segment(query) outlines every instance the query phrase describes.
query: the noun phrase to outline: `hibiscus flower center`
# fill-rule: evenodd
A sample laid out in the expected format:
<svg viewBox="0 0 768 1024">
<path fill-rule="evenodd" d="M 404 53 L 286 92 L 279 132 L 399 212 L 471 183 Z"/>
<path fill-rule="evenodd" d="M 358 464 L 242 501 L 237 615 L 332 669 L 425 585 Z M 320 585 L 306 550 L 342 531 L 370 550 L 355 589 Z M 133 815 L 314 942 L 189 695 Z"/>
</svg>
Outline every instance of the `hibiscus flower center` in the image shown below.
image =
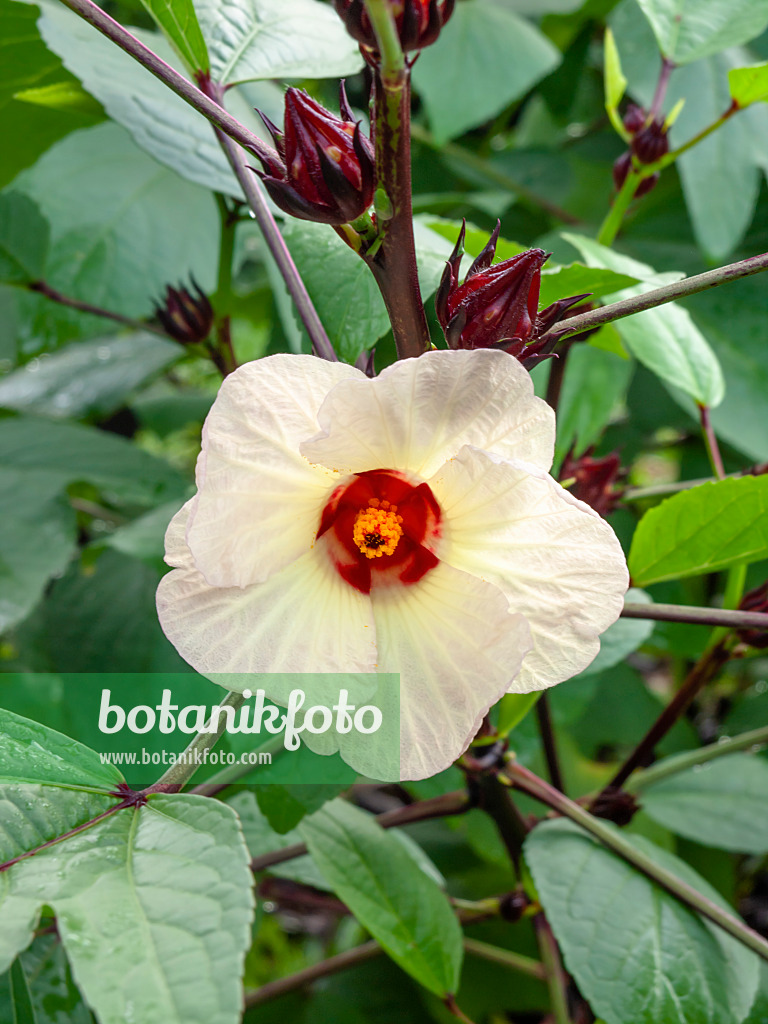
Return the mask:
<svg viewBox="0 0 768 1024">
<path fill-rule="evenodd" d="M 369 559 L 393 554 L 403 533 L 402 525 L 403 517 L 397 514 L 397 507 L 385 499 L 381 500 L 374 498 L 366 509 L 358 512 L 353 529 L 353 540 L 363 554 Z"/>
<path fill-rule="evenodd" d="M 439 563 L 435 550 L 441 534 L 441 510 L 427 483 L 416 482 L 395 470 L 371 470 L 353 476 L 334 490 L 323 509 L 317 537 L 323 538 L 333 565 L 345 581 L 363 593 L 370 593 L 372 587 L 414 584 Z"/>
</svg>

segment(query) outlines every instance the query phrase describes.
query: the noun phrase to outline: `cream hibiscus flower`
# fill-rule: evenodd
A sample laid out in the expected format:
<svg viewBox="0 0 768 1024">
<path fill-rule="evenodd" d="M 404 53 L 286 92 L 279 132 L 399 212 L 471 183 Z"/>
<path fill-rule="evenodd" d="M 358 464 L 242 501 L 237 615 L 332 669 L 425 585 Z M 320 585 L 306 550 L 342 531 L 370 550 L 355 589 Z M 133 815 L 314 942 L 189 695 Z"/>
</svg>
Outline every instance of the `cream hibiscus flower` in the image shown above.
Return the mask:
<svg viewBox="0 0 768 1024">
<path fill-rule="evenodd" d="M 599 651 L 598 635 L 618 617 L 628 582 L 624 555 L 610 526 L 549 476 L 555 433 L 553 411 L 534 395 L 530 376 L 514 358 L 498 350 L 440 351 L 398 362 L 371 380 L 351 366 L 299 355 L 275 355 L 244 365 L 225 380 L 205 424 L 195 495 L 173 519 L 166 537 L 166 560 L 176 568 L 161 580 L 157 601 L 162 629 L 183 657 L 202 674 L 263 673 L 400 673 L 400 778 L 416 780 L 444 769 L 467 748 L 487 711 L 504 693 L 544 689 L 577 674 Z"/>
</svg>

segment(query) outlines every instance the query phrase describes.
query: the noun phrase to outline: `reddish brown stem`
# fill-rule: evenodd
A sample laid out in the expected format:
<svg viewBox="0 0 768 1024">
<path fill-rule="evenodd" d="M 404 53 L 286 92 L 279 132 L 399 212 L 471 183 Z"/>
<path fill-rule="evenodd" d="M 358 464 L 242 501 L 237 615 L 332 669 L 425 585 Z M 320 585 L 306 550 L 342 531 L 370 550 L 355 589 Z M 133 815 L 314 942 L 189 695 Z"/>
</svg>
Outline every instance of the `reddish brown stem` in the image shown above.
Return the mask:
<svg viewBox="0 0 768 1024">
<path fill-rule="evenodd" d="M 411 187 L 410 142 L 410 70 L 406 67 L 395 85 L 389 77 L 386 86 L 377 70 L 374 76 L 372 125 L 376 152 L 377 210 L 377 226 L 382 238 L 381 246 L 372 258 L 363 257 L 373 273 L 388 311 L 399 358 L 418 356 L 429 349 L 431 342 L 419 286 L 413 229 Z"/>
<path fill-rule="evenodd" d="M 650 762 L 656 746 L 690 705 L 700 691 L 729 659 L 730 651 L 726 641 L 722 641 L 704 653 L 689 674 L 673 698 L 613 777 L 593 802 L 592 806 L 611 792 L 620 789 L 625 782 L 636 768 L 647 766 Z"/>
</svg>

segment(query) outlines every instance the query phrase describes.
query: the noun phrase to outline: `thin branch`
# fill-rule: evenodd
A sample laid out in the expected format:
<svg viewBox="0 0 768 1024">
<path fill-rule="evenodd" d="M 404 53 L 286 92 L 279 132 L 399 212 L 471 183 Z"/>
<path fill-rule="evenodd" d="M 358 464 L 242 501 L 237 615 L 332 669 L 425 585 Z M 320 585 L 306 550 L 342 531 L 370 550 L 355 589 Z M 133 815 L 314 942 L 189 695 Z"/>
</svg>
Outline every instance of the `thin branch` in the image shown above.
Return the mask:
<svg viewBox="0 0 768 1024">
<path fill-rule="evenodd" d="M 471 938 L 464 938 L 464 948 L 466 953 L 539 979 L 543 981 L 546 977 L 544 965 L 540 962 L 530 957 Z"/>
<path fill-rule="evenodd" d="M 206 728 L 195 736 L 184 751 L 179 755 L 178 759 L 161 777 L 156 783 L 143 791 L 143 796 L 155 792 L 179 792 L 204 761 L 203 754 L 213 747 L 224 732 L 228 721 L 228 715 L 220 713 L 217 708 L 217 718 L 216 729 L 212 731 L 208 728 L 212 718 L 206 724 Z M 218 709 L 232 708 L 236 712 L 246 700 L 242 693 L 229 691 L 219 704 Z"/>
<path fill-rule="evenodd" d="M 163 329 L 154 324 L 126 316 L 122 314 L 105 309 L 63 294 L 50 286 L 43 279 L 31 283 L 27 286 L 29 290 L 41 295 L 52 301 L 75 310 L 111 320 L 134 329 L 153 333 L 164 338 L 171 338 Z"/>
<path fill-rule="evenodd" d="M 635 748 L 601 792 L 598 798 L 620 788 L 636 768 L 645 767 L 652 758 L 656 746 L 672 727 L 693 701 L 699 692 L 716 674 L 729 659 L 731 652 L 722 640 L 714 646 L 707 649 L 690 672 L 680 688 Z"/>
<path fill-rule="evenodd" d="M 339 361 L 296 266 L 268 206 L 254 172 L 248 167 L 241 149 L 221 130 L 216 129 L 215 134 L 240 184 L 249 206 L 255 217 L 268 248 L 276 263 L 311 341 L 314 354 L 330 361 Z M 207 82 L 207 86 L 216 98 L 221 98 L 222 86 Z"/>
<path fill-rule="evenodd" d="M 660 113 L 666 94 L 671 74 L 675 67 L 675 63 L 665 56 L 662 60 L 662 64 L 659 77 L 649 113 L 648 115 L 651 120 L 655 119 Z"/>
<path fill-rule="evenodd" d="M 383 951 L 377 942 L 371 941 L 331 957 L 288 976 L 268 983 L 255 990 L 245 994 L 244 1005 L 246 1009 L 265 1003 L 301 988 L 321 978 L 327 977 L 381 955 Z"/>
<path fill-rule="evenodd" d="M 712 425 L 709 406 L 705 404 L 698 404 L 703 437 L 708 456 L 714 473 L 718 480 L 724 479 L 726 475 L 715 432 Z"/>
<path fill-rule="evenodd" d="M 728 911 L 713 902 L 633 846 L 616 828 L 597 818 L 519 764 L 511 761 L 504 770 L 510 784 L 533 797 L 562 815 L 573 821 L 676 898 L 720 927 L 742 944 L 753 950 L 763 959 L 768 961 L 768 941 Z"/>
<path fill-rule="evenodd" d="M 398 808 L 376 816 L 377 823 L 384 828 L 396 827 L 430 819 L 465 813 L 471 806 L 465 791 L 461 790 Z M 308 852 L 306 845 L 301 843 L 289 846 L 267 853 L 255 858 L 251 861 L 251 870 L 255 873 L 304 855 Z"/>
<path fill-rule="evenodd" d="M 568 977 L 563 968 L 559 949 L 556 940 L 544 915 L 539 913 L 533 921 L 545 973 L 545 977 L 550 997 L 550 1003 L 554 1024 L 572 1024 L 568 1008 Z"/>
<path fill-rule="evenodd" d="M 621 617 L 659 621 L 668 621 L 700 625 L 723 626 L 733 629 L 744 628 L 768 630 L 768 614 L 748 611 L 710 608 L 659 603 L 655 604 L 628 603 L 624 605 Z"/>
<path fill-rule="evenodd" d="M 627 787 L 634 793 L 667 777 L 730 754 L 744 750 L 756 751 L 768 744 L 768 727 L 762 727 L 733 737 L 725 738 L 701 748 L 668 757 L 646 769 L 636 772 Z"/>
<path fill-rule="evenodd" d="M 60 0 L 63 4 L 88 22 L 142 65 L 181 98 L 234 140 L 256 153 L 269 154 L 273 152 L 261 139 L 225 111 L 221 106 L 166 63 L 156 54 L 90 0 Z"/>
<path fill-rule="evenodd" d="M 622 318 L 720 285 L 725 283 L 768 270 L 768 253 L 764 253 L 651 290 L 640 295 L 630 297 L 608 305 L 576 315 L 554 326 L 546 336 L 550 339 L 560 340 L 586 330 L 595 328 Z"/>
<path fill-rule="evenodd" d="M 536 704 L 536 712 L 539 729 L 546 760 L 550 781 L 560 792 L 565 792 L 563 778 L 558 757 L 550 709 L 546 691 L 543 691 Z"/>
</svg>

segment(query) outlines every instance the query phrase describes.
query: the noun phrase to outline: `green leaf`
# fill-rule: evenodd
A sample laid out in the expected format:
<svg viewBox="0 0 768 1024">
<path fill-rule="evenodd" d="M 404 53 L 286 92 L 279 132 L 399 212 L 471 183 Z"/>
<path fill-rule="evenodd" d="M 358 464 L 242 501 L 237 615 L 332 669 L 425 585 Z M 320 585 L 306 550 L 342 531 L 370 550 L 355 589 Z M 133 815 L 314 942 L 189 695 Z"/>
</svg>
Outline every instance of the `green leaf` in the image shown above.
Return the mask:
<svg viewBox="0 0 768 1024">
<path fill-rule="evenodd" d="M 130 392 L 182 356 L 184 351 L 179 345 L 147 332 L 137 332 L 127 336 L 109 337 L 71 344 L 57 353 L 43 356 L 0 379 L 0 407 L 35 413 L 56 418 L 85 416 L 91 414 L 105 415 L 118 408 Z"/>
<path fill-rule="evenodd" d="M 65 80 L 36 88 L 23 90 L 15 94 L 14 99 L 27 103 L 52 109 L 58 111 L 81 113 L 95 117 L 100 121 L 103 117 L 103 111 L 100 104 L 84 90 L 74 78 Z"/>
<path fill-rule="evenodd" d="M 35 29 L 37 8 L 4 0 L 0 5 L 0 38 L 3 49 L 0 64 L 0 104 L 6 103 L 16 92 L 36 84 L 60 67 L 56 56 L 47 51 Z"/>
<path fill-rule="evenodd" d="M 749 1010 L 757 984 L 758 959 L 753 953 L 684 906 L 569 821 L 558 820 L 541 823 L 528 836 L 524 852 L 541 901 L 563 953 L 565 965 L 596 1014 L 610 1024 L 691 1024 L 738 1024 Z M 720 896 L 684 862 L 646 840 L 624 833 L 624 837 L 648 856 L 721 906 L 727 906 Z"/>
<path fill-rule="evenodd" d="M 347 33 L 335 12 L 316 0 L 292 0 L 289 5 L 282 0 L 198 0 L 196 7 L 210 55 L 212 78 L 227 85 L 258 79 L 289 78 L 331 78 L 354 74 L 362 67 L 359 48 Z"/>
<path fill-rule="evenodd" d="M 622 72 L 620 58 L 613 34 L 609 28 L 605 30 L 604 41 L 604 69 L 605 105 L 607 110 L 616 110 L 626 90 L 627 80 Z"/>
<path fill-rule="evenodd" d="M 639 586 L 713 572 L 741 563 L 758 561 L 768 557 L 768 476 L 746 476 L 708 482 L 674 495 L 648 511 L 639 523 L 634 535 L 628 561 L 632 581 Z"/>
<path fill-rule="evenodd" d="M 508 693 L 502 697 L 498 705 L 499 710 L 498 715 L 497 730 L 500 737 L 506 737 L 527 715 L 537 702 L 541 694 L 540 690 L 525 694 Z"/>
<path fill-rule="evenodd" d="M 121 810 L 9 867 L 0 877 L 0 971 L 29 941 L 42 904 L 53 908 L 61 938 L 81 990 L 102 1024 L 123 1024 L 127 1019 L 149 1024 L 235 1024 L 240 1020 L 242 963 L 250 941 L 252 901 L 248 854 L 234 812 L 225 805 L 202 797 L 154 795 L 146 806 Z M 5 786 L 0 804 L 0 844 L 5 861 L 38 847 L 42 837 L 53 838 L 95 816 L 96 807 L 115 807 L 115 800 L 65 790 Z"/>
<path fill-rule="evenodd" d="M 710 257 L 722 261 L 740 242 L 752 219 L 758 195 L 761 175 L 756 158 L 759 147 L 756 143 L 754 125 L 750 122 L 756 110 L 732 118 L 677 161 L 687 206 L 698 242 Z M 731 54 L 720 54 L 683 69 L 671 95 L 685 96 L 686 104 L 670 134 L 672 145 L 682 144 L 721 115 L 732 103 L 726 77 L 738 57 Z"/>
<path fill-rule="evenodd" d="M 579 455 L 598 440 L 614 414 L 624 401 L 633 371 L 633 363 L 595 345 L 574 345 L 568 355 L 568 367 L 564 379 L 557 419 L 557 449 L 560 458 L 574 445 L 575 454 Z"/>
<path fill-rule="evenodd" d="M 76 133 L 56 144 L 32 169 L 20 175 L 15 186 L 36 201 L 52 225 L 51 250 L 46 269 L 47 282 L 64 293 L 130 316 L 148 315 L 165 283 L 186 281 L 192 273 L 204 289 L 214 287 L 217 251 L 210 241 L 218 235 L 218 216 L 212 196 L 199 187 L 183 181 L 142 152 L 120 126 L 108 123 Z"/>
<path fill-rule="evenodd" d="M 59 422 L 28 416 L 14 416 L 0 420 L 0 467 L 16 470 L 44 470 L 59 481 L 59 487 L 75 481 L 88 481 L 124 500 L 145 504 L 155 504 L 185 495 L 186 484 L 180 474 L 168 464 L 148 454 L 117 435 L 70 423 Z"/>
<path fill-rule="evenodd" d="M 28 977 L 33 979 L 31 997 L 38 1024 L 93 1024 L 93 1017 L 84 1002 L 72 978 L 71 970 L 60 942 L 55 934 L 44 934 L 36 937 L 31 947 L 19 956 Z M 2 1012 L 2 1000 L 0 996 L 0 1015 Z"/>
<path fill-rule="evenodd" d="M 241 190 L 208 122 L 139 64 L 62 5 L 42 2 L 39 29 L 48 47 L 62 58 L 65 65 L 104 106 L 110 117 L 125 127 L 140 147 L 187 179 L 224 194 L 241 197 Z M 282 92 L 275 84 L 266 82 L 248 89 L 248 100 L 236 88 L 227 92 L 227 107 L 230 113 L 259 137 L 266 135 L 263 124 L 252 108 L 256 105 L 274 119 L 281 120 L 283 107 Z M 179 61 L 170 44 L 158 33 L 132 28 L 132 33 L 178 71 Z"/>
<path fill-rule="evenodd" d="M 391 327 L 381 295 L 370 271 L 355 253 L 333 232 L 324 225 L 288 218 L 283 227 L 283 236 L 336 352 L 342 360 L 353 363 L 361 352 L 371 348 Z M 328 287 L 329 280 L 334 282 L 333 288 Z"/>
<path fill-rule="evenodd" d="M 256 787 L 256 798 L 260 810 L 266 817 L 272 829 L 279 834 L 284 834 L 293 830 L 306 815 L 318 810 L 328 801 L 335 797 L 347 787 L 346 783 L 340 784 L 295 784 L 288 786 L 273 784 Z"/>
<path fill-rule="evenodd" d="M 246 843 L 253 858 L 304 842 L 298 830 L 293 829 L 282 834 L 275 831 L 257 803 L 255 794 L 250 791 L 244 791 L 237 794 L 227 802 L 236 812 L 240 819 Z M 323 890 L 329 890 L 330 886 L 319 867 L 307 854 L 269 868 L 269 873 L 286 878 Z"/>
<path fill-rule="evenodd" d="M 684 391 L 702 404 L 714 407 L 723 399 L 724 383 L 720 366 L 709 344 L 695 325 L 687 310 L 675 303 L 666 304 L 615 321 L 615 326 L 628 350 L 642 363 L 663 380 Z M 659 275 L 648 266 L 609 249 L 586 237 L 565 233 L 563 237 L 578 250 L 589 266 L 603 266 L 621 273 L 633 275 L 643 281 L 642 285 L 606 297 L 608 302 L 643 293 L 680 277 L 676 274 Z"/>
<path fill-rule="evenodd" d="M 670 776 L 643 788 L 640 799 L 643 809 L 653 818 L 671 831 L 706 846 L 759 855 L 768 852 L 768 762 L 752 755 L 736 753 Z"/>
<path fill-rule="evenodd" d="M 59 475 L 44 471 L 10 468 L 0 465 L 0 519 L 3 525 L 0 535 L 0 634 L 23 620 L 39 601 L 50 578 L 63 572 L 76 548 L 76 521 L 74 511 L 61 493 L 63 481 Z"/>
<path fill-rule="evenodd" d="M 559 299 L 588 292 L 592 299 L 600 298 L 637 283 L 638 277 L 599 267 L 587 267 L 580 263 L 573 263 L 557 267 L 547 265 L 542 273 L 539 303 L 540 307 L 545 307 Z"/>
<path fill-rule="evenodd" d="M 705 331 L 722 365 L 726 383 L 726 394 L 723 403 L 713 412 L 712 420 L 716 433 L 757 462 L 763 461 L 768 450 L 768 418 L 765 414 L 765 396 L 768 392 L 768 361 L 765 357 L 765 317 L 763 308 L 765 281 L 759 275 L 731 283 L 727 288 L 716 288 L 692 298 L 690 304 L 694 319 Z"/>
<path fill-rule="evenodd" d="M 21 960 L 17 957 L 10 970 L 10 979 L 11 997 L 13 1005 L 13 1019 L 11 1024 L 36 1024 L 36 1016 L 33 1008 L 27 978 Z"/>
<path fill-rule="evenodd" d="M 439 46 L 423 49 L 413 71 L 414 86 L 425 105 L 433 135 L 441 144 L 492 118 L 560 64 L 561 55 L 548 39 L 530 23 L 507 9 L 484 0 L 467 0 L 458 4 L 450 21 L 441 32 Z"/>
<path fill-rule="evenodd" d="M 678 65 L 686 64 L 734 46 L 742 45 L 761 34 L 768 24 L 768 10 L 763 0 L 697 0 L 694 5 L 685 0 L 636 0 L 650 23 L 663 55 Z"/>
<path fill-rule="evenodd" d="M 208 71 L 209 67 L 208 53 L 192 0 L 142 0 L 143 4 L 177 51 L 189 69 L 193 71 Z"/>
<path fill-rule="evenodd" d="M 108 793 L 124 780 L 119 770 L 111 765 L 103 764 L 97 752 L 62 734 L 4 709 L 0 709 L 0 784 L 17 783 L 33 783 L 90 789 Z"/>
<path fill-rule="evenodd" d="M 162 505 L 125 525 L 118 528 L 102 541 L 97 542 L 124 554 L 151 564 L 159 564 L 163 562 L 165 552 L 164 537 L 171 519 L 178 510 L 178 502 L 174 501 Z"/>
<path fill-rule="evenodd" d="M 579 674 L 582 676 L 593 675 L 604 671 L 623 661 L 627 656 L 641 647 L 650 636 L 654 628 L 654 622 L 650 620 L 619 618 L 600 636 L 600 651 L 592 663 Z M 651 604 L 651 598 L 643 590 L 633 587 L 627 592 L 625 600 L 632 603 Z"/>
<path fill-rule="evenodd" d="M 45 264 L 49 241 L 49 225 L 36 204 L 25 195 L 16 192 L 0 193 L 0 283 L 26 284 L 41 278 Z"/>
<path fill-rule="evenodd" d="M 155 594 L 161 574 L 160 570 L 113 550 L 107 550 L 92 564 L 73 563 L 66 575 L 55 583 L 41 610 L 41 635 L 35 643 L 38 650 L 45 653 L 54 669 L 63 672 L 103 673 L 106 665 L 111 672 L 183 672 L 189 669 L 164 635 L 158 623 L 155 605 Z"/>
<path fill-rule="evenodd" d="M 338 896 L 399 966 L 434 994 L 443 997 L 457 990 L 462 957 L 461 930 L 446 898 L 435 882 L 426 876 L 398 840 L 384 832 L 369 816 L 341 800 L 336 800 L 302 822 L 299 829 L 313 858 Z"/>
<path fill-rule="evenodd" d="M 732 68 L 728 73 L 728 83 L 732 99 L 742 108 L 759 101 L 768 101 L 768 61 L 760 64 L 737 68 Z"/>
</svg>

